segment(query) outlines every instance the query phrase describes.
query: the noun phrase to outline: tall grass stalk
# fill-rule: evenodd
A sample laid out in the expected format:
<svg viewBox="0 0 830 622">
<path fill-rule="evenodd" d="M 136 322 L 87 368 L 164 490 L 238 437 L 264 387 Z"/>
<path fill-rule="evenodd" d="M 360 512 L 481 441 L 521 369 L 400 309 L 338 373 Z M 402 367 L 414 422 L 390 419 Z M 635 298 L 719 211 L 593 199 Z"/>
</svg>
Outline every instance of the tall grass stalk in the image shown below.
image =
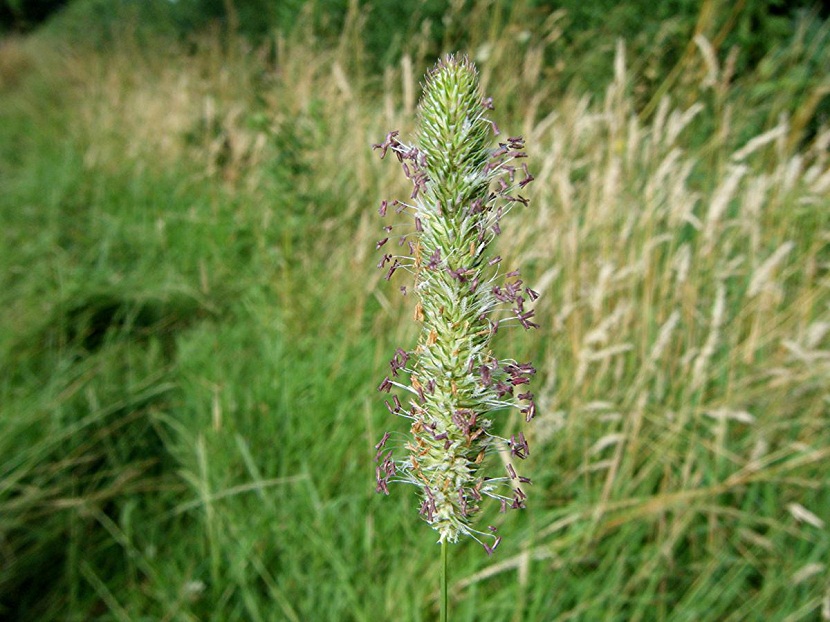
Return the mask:
<svg viewBox="0 0 830 622">
<path fill-rule="evenodd" d="M 534 396 L 526 387 L 535 371 L 534 367 L 494 355 L 490 344 L 501 324 L 535 328 L 534 311 L 526 307 L 539 296 L 519 279 L 519 270 L 503 270 L 500 257 L 489 249 L 501 230 L 501 218 L 516 204 L 528 204 L 520 193 L 534 179 L 520 160 L 526 158 L 521 137 L 510 137 L 492 149 L 487 144 L 501 132 L 489 116 L 494 104 L 480 93 L 477 70 L 467 57 L 444 56 L 428 73 L 419 107 L 418 143 L 412 147 L 400 142 L 397 130 L 389 132 L 383 142 L 372 145 L 384 156 L 394 154 L 414 187 L 407 201 L 382 202 L 378 212 L 408 212 L 414 222 L 403 227 L 388 225 L 376 247 L 384 253 L 378 265 L 389 281 L 398 269 L 413 273 L 414 318 L 421 326 L 418 346 L 410 352 L 399 347 L 378 390 L 389 393 L 393 387 L 408 393 L 408 406 L 395 395 L 385 402 L 389 412 L 410 421 L 411 438 L 403 445 L 409 454 L 396 462 L 393 449 L 386 450 L 388 431 L 376 446 L 377 491 L 389 495 L 389 482 L 411 483 L 421 489 L 421 517 L 438 532 L 441 546 L 441 613 L 446 620 L 447 544 L 457 542 L 460 536 L 472 536 L 491 555 L 501 539 L 492 525 L 486 533 L 471 527 L 484 496 L 498 500 L 502 511 L 524 508 L 529 478 L 518 475 L 511 461 L 506 463 L 506 475 L 485 478 L 482 468 L 489 455 L 503 451 L 522 461 L 530 451 L 523 432 L 506 439 L 496 434 L 489 415 L 516 405 L 529 423 L 535 414 Z M 408 255 L 386 250 L 394 230 L 398 246 L 409 243 Z"/>
</svg>

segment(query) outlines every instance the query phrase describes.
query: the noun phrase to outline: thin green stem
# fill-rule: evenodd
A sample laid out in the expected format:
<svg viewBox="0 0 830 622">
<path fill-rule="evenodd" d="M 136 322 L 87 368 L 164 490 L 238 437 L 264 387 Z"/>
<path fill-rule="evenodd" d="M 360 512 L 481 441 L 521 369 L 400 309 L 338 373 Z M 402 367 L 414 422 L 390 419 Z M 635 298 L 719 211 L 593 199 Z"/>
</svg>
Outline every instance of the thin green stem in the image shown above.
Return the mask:
<svg viewBox="0 0 830 622">
<path fill-rule="evenodd" d="M 442 622 L 448 622 L 448 545 L 446 540 L 442 540 L 441 545 L 441 566 L 440 581 L 441 585 L 440 620 Z"/>
</svg>

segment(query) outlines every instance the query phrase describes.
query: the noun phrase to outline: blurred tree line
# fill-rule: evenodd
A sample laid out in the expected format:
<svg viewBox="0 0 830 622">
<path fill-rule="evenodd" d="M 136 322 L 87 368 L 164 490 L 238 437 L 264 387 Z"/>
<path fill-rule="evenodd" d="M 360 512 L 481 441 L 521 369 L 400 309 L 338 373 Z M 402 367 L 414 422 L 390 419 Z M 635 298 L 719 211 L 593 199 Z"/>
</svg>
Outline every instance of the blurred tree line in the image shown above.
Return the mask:
<svg viewBox="0 0 830 622">
<path fill-rule="evenodd" d="M 424 58 L 434 58 L 444 50 L 463 49 L 473 40 L 481 40 L 463 16 L 480 14 L 483 6 L 492 17 L 488 29 L 519 24 L 530 35 L 547 36 L 542 30 L 554 12 L 560 11 L 558 38 L 545 49 L 547 67 L 561 65 L 552 77 L 560 89 L 572 86 L 591 92 L 610 79 L 614 46 L 617 38 L 624 38 L 631 58 L 636 58 L 640 93 L 634 93 L 638 105 L 646 105 L 661 84 L 671 85 L 665 78 L 682 67 L 695 33 L 704 34 L 720 58 L 733 48 L 741 51 L 733 67 L 736 77 L 758 69 L 793 101 L 806 98 L 813 85 L 811 75 L 790 76 L 787 69 L 794 64 L 785 51 L 805 16 L 810 15 L 809 28 L 817 32 L 830 14 L 830 6 L 819 0 L 573 0 L 409 0 L 401 3 L 382 0 L 0 0 L 0 32 L 28 32 L 45 23 L 69 42 L 105 47 L 127 29 L 140 39 L 156 42 L 159 36 L 186 40 L 208 28 L 249 39 L 255 45 L 274 43 L 274 32 L 289 33 L 300 25 L 311 26 L 316 39 L 335 43 L 353 18 L 358 15 L 366 72 L 382 75 L 383 66 L 397 62 L 403 54 L 419 52 Z M 796 64 L 803 67 L 827 61 L 820 44 L 801 46 L 810 59 Z M 823 96 L 812 106 L 825 120 L 830 98 Z M 808 31 L 806 40 L 820 42 L 823 37 Z"/>
<path fill-rule="evenodd" d="M 240 33 L 258 40 L 276 30 L 288 31 L 294 26 L 300 14 L 308 11 L 321 35 L 337 36 L 352 3 L 368 16 L 366 27 L 368 52 L 384 62 L 393 61 L 405 45 L 404 40 L 409 31 L 428 19 L 433 41 L 463 44 L 464 28 L 457 26 L 449 30 L 443 17 L 451 9 L 463 12 L 472 8 L 476 0 L 416 0 L 390 3 L 383 0 L 233 0 L 0 0 L 0 30 L 23 32 L 31 30 L 68 5 L 81 16 L 94 21 L 106 23 L 123 19 L 128 15 L 139 18 L 146 25 L 186 36 L 215 22 L 229 26 Z M 699 0 L 626 0 L 527 0 L 526 4 L 541 16 L 560 9 L 566 11 L 572 32 L 609 32 L 629 39 L 657 24 L 670 19 L 678 24 L 679 29 L 692 31 L 699 17 L 703 3 Z M 799 12 L 813 10 L 825 17 L 830 11 L 826 3 L 819 0 L 716 0 L 716 11 L 729 17 L 731 35 L 744 50 L 759 52 L 781 36 Z M 508 11 L 513 3 L 509 0 L 493 0 L 489 3 Z"/>
<path fill-rule="evenodd" d="M 27 31 L 44 21 L 53 13 L 66 4 L 69 0 L 0 0 L 0 30 L 5 32 L 12 31 Z"/>
</svg>

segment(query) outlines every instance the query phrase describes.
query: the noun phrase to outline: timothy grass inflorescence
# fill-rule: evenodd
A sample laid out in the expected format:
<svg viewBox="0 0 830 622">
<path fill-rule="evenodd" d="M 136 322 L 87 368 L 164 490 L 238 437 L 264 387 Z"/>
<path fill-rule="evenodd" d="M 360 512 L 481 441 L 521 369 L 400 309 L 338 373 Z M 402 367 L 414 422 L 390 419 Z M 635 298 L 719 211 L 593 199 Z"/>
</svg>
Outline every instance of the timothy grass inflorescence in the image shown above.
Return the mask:
<svg viewBox="0 0 830 622">
<path fill-rule="evenodd" d="M 386 270 L 387 281 L 399 269 L 414 274 L 415 320 L 422 324 L 417 346 L 412 352 L 398 348 L 379 390 L 389 392 L 395 387 L 410 396 L 407 406 L 395 395 L 385 402 L 392 413 L 411 420 L 411 438 L 406 441 L 407 457 L 397 460 L 385 446 L 389 433 L 377 444 L 377 491 L 388 494 L 389 481 L 412 482 L 422 490 L 421 516 L 440 534 L 440 542 L 455 542 L 461 534 L 475 537 L 490 554 L 500 540 L 491 526 L 486 534 L 471 528 L 471 520 L 485 495 L 499 501 L 502 510 L 523 508 L 526 496 L 521 486 L 531 481 L 519 475 L 510 461 L 506 465 L 506 474 L 492 478 L 483 476 L 481 467 L 487 455 L 502 447 L 518 460 L 526 457 L 530 448 L 522 432 L 506 440 L 493 433 L 490 412 L 517 406 L 529 422 L 535 415 L 534 396 L 526 387 L 535 370 L 530 364 L 494 357 L 490 343 L 500 326 L 516 324 L 528 329 L 536 326 L 526 305 L 537 298 L 536 292 L 524 285 L 518 270 L 506 271 L 501 267 L 501 258 L 490 251 L 491 242 L 501 233 L 500 221 L 513 205 L 529 203 L 519 192 L 534 179 L 524 163 L 524 139 L 511 136 L 491 149 L 492 135 L 501 135 L 497 125 L 487 117 L 493 102 L 480 94 L 476 67 L 465 57 L 446 56 L 428 73 L 419 109 L 419 139 L 414 147 L 401 142 L 395 130 L 374 146 L 384 158 L 391 150 L 414 185 L 409 201 L 382 202 L 379 213 L 385 217 L 388 207 L 412 217 L 414 227 L 398 238 L 399 246 L 410 252 L 401 256 L 385 250 L 378 267 Z M 376 245 L 383 250 L 389 241 L 387 236 Z M 491 536 L 492 546 L 481 541 L 483 535 Z"/>
</svg>

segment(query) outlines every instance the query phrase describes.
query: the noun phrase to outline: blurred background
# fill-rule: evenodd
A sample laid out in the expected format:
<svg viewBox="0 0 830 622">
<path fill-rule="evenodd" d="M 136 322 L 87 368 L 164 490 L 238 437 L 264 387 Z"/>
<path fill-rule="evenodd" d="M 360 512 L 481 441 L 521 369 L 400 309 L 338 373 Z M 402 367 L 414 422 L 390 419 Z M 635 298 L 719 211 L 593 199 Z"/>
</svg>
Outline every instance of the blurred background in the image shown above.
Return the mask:
<svg viewBox="0 0 830 622">
<path fill-rule="evenodd" d="M 382 228 L 378 203 L 410 195 L 401 171 L 369 148 L 393 128 L 412 141 L 421 77 L 442 52 L 465 51 L 476 63 L 504 135 L 524 135 L 535 182 L 526 189 L 532 202 L 503 219 L 499 252 L 540 294 L 537 331 L 499 331 L 497 349 L 536 365 L 537 419 L 527 427 L 511 412 L 496 416 L 502 436 L 524 429 L 532 451 L 522 470 L 533 479 L 526 510 L 504 514 L 489 506 L 478 520 L 498 526 L 504 541 L 491 558 L 473 541 L 451 548 L 451 608 L 454 620 L 703 620 L 830 621 L 830 65 L 830 27 L 826 5 L 807 1 L 413 0 L 0 0 L 0 617 L 9 620 L 435 620 L 439 553 L 435 533 L 420 520 L 415 489 L 393 487 L 389 498 L 374 494 L 374 445 L 385 431 L 406 432 L 406 421 L 390 416 L 376 390 L 396 347 L 413 348 L 418 334 L 402 271 L 388 284 L 376 268 Z"/>
</svg>

